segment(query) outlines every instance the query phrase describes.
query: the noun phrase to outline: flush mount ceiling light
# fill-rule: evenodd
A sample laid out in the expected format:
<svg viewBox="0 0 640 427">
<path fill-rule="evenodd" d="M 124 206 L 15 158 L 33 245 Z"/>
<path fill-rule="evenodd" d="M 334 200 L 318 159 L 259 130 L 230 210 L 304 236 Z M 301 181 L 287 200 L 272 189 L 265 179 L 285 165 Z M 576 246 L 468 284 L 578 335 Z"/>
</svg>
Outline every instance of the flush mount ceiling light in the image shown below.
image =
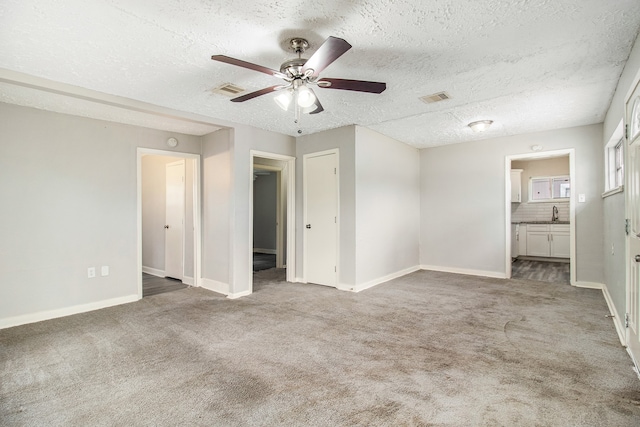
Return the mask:
<svg viewBox="0 0 640 427">
<path fill-rule="evenodd" d="M 493 122 L 492 120 L 483 120 L 479 121 L 476 121 L 468 124 L 469 127 L 475 132 L 482 132 L 486 130 L 490 127 Z"/>
</svg>

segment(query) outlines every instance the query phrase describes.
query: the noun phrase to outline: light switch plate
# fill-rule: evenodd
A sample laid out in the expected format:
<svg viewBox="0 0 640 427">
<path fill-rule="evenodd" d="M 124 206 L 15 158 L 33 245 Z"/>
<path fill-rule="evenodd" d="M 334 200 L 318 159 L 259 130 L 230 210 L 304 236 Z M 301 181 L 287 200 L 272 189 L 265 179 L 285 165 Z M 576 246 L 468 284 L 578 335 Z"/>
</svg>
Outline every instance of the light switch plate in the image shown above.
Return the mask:
<svg viewBox="0 0 640 427">
<path fill-rule="evenodd" d="M 580 203 L 584 203 L 586 200 L 585 194 L 579 194 L 578 201 Z"/>
<path fill-rule="evenodd" d="M 101 276 L 108 276 L 109 274 L 109 266 L 102 266 L 101 269 Z"/>
</svg>

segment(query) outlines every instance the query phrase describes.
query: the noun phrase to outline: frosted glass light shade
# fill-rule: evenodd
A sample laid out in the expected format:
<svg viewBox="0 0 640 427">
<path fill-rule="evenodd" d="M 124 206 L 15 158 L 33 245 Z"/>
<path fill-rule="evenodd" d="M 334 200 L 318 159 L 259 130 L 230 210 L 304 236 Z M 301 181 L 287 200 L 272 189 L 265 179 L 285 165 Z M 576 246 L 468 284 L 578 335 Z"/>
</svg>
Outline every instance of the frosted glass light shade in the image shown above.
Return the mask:
<svg viewBox="0 0 640 427">
<path fill-rule="evenodd" d="M 275 97 L 274 99 L 278 106 L 284 110 L 287 111 L 291 102 L 293 98 L 293 96 L 290 90 L 286 90 L 280 94 Z"/>
<path fill-rule="evenodd" d="M 306 108 L 311 106 L 315 103 L 316 99 L 315 95 L 313 93 L 310 89 L 305 86 L 300 86 L 297 90 L 297 104 L 302 108 Z"/>
</svg>

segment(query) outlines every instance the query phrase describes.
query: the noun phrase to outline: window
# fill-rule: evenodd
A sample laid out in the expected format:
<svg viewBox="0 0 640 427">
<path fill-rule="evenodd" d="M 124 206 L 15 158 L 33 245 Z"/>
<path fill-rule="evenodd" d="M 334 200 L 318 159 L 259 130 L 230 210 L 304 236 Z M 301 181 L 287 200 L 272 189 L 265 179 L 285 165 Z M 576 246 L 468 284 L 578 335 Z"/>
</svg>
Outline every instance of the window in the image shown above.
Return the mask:
<svg viewBox="0 0 640 427">
<path fill-rule="evenodd" d="M 559 199 L 570 198 L 570 178 L 567 176 L 556 176 L 554 177 L 533 177 L 530 179 L 529 202 L 551 201 Z"/>
<path fill-rule="evenodd" d="M 606 158 L 606 162 L 605 166 L 606 172 L 606 177 L 605 188 L 607 192 L 622 189 L 624 182 L 624 165 L 623 138 L 618 141 L 607 145 L 605 154 Z"/>
</svg>

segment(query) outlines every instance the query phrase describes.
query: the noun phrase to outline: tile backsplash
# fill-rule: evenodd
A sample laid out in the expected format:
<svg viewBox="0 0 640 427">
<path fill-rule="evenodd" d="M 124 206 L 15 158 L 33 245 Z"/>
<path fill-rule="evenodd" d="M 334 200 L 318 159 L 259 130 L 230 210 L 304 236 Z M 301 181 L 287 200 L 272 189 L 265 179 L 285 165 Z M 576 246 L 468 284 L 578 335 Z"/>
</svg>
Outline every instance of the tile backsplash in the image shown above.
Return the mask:
<svg viewBox="0 0 640 427">
<path fill-rule="evenodd" d="M 550 221 L 552 218 L 552 209 L 555 205 L 558 209 L 559 221 L 569 221 L 569 201 L 564 202 L 544 203 L 511 203 L 511 221 L 514 222 L 539 221 Z"/>
</svg>

